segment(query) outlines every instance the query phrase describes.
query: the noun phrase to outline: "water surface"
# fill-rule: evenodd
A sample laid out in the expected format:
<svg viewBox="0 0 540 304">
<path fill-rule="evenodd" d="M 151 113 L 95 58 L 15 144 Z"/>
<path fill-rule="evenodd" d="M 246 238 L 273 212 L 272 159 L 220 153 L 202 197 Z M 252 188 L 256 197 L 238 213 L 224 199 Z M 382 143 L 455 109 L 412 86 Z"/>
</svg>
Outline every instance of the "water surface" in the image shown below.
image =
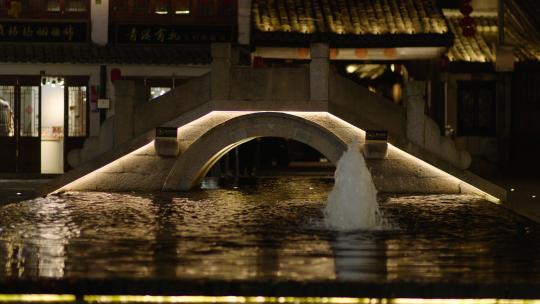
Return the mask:
<svg viewBox="0 0 540 304">
<path fill-rule="evenodd" d="M 540 231 L 537 225 L 498 206 L 473 196 L 449 195 L 403 196 L 391 195 L 379 196 L 381 210 L 392 225 L 391 229 L 342 233 L 328 230 L 324 225 L 323 208 L 334 181 L 327 179 L 278 178 L 259 180 L 256 184 L 233 189 L 202 190 L 189 193 L 108 193 L 70 192 L 38 199 L 0 206 L 0 278 L 127 278 L 280 281 L 309 281 L 326 280 L 368 282 L 515 282 L 540 283 Z"/>
</svg>

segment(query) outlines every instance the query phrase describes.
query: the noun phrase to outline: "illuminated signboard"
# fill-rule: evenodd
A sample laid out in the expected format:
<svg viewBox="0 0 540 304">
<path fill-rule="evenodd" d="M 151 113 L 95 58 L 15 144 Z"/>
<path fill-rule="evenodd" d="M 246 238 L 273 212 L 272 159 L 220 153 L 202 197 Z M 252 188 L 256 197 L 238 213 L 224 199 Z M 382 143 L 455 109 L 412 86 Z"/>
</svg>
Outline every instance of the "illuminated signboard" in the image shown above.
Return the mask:
<svg viewBox="0 0 540 304">
<path fill-rule="evenodd" d="M 116 29 L 116 39 L 117 43 L 128 44 L 166 44 L 189 43 L 231 42 L 233 37 L 232 27 L 228 26 L 187 26 L 165 25 L 118 25 Z"/>
<path fill-rule="evenodd" d="M 88 28 L 87 23 L 67 22 L 56 22 L 52 23 L 40 22 L 14 22 L 0 21 L 0 42 L 50 42 L 73 43 L 83 43 L 87 42 L 88 36 Z"/>
</svg>

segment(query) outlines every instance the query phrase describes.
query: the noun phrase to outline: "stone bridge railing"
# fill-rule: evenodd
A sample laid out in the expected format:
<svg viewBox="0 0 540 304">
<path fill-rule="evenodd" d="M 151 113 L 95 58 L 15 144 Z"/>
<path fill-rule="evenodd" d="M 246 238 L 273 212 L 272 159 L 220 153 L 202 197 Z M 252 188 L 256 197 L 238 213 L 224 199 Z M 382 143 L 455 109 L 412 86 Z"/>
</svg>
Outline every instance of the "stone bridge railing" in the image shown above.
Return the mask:
<svg viewBox="0 0 540 304">
<path fill-rule="evenodd" d="M 213 44 L 212 49 L 212 72 L 187 82 L 168 93 L 152 101 L 143 100 L 146 94 L 132 82 L 126 81 L 115 82 L 115 92 L 116 112 L 112 120 L 112 125 L 102 131 L 102 136 L 109 140 L 91 138 L 78 156 L 78 163 L 85 163 L 80 172 L 89 172 L 93 166 L 87 164 L 97 158 L 96 164 L 104 165 L 110 159 L 151 141 L 154 128 L 160 126 L 182 126 L 212 111 L 305 111 L 328 112 L 355 126 L 364 129 L 382 129 L 389 131 L 389 141 L 399 148 L 404 150 L 451 174 L 456 175 L 486 191 L 500 198 L 505 195 L 498 189 L 493 190 L 486 181 L 474 182 L 475 177 L 460 169 L 468 167 L 466 152 L 457 151 L 453 143 L 441 137 L 424 114 L 420 101 L 423 92 L 416 83 L 405 90 L 407 108 L 399 106 L 336 73 L 330 66 L 328 45 L 314 44 L 311 49 L 311 62 L 303 66 L 258 68 L 233 65 L 230 44 Z M 79 174 L 76 169 L 62 178 L 69 181 Z M 94 148 L 97 141 L 99 148 Z"/>
</svg>

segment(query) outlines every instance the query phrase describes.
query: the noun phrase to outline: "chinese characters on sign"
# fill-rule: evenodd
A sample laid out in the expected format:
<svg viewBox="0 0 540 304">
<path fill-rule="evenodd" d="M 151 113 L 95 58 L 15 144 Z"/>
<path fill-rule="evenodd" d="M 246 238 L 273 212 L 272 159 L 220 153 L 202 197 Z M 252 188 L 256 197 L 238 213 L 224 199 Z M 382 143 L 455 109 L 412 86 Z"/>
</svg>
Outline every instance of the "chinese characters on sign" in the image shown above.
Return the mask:
<svg viewBox="0 0 540 304">
<path fill-rule="evenodd" d="M 79 42 L 77 43 L 87 42 L 87 23 L 51 23 L 29 22 L 0 22 L 0 42 Z"/>
<path fill-rule="evenodd" d="M 202 43 L 213 42 L 230 42 L 232 38 L 232 31 L 231 27 L 207 26 L 164 26 L 142 25 L 118 25 L 116 36 L 118 43 L 133 43 L 162 44 L 191 43 L 198 42 Z"/>
</svg>

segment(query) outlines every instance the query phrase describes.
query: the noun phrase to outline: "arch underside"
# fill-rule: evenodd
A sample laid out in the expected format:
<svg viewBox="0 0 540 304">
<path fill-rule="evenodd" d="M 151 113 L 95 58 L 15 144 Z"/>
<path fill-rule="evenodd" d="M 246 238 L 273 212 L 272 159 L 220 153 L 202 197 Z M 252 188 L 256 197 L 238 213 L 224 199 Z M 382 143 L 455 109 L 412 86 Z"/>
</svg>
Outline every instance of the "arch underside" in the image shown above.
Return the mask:
<svg viewBox="0 0 540 304">
<path fill-rule="evenodd" d="M 317 124 L 305 119 L 291 114 L 268 112 L 261 112 L 239 116 L 227 121 L 211 129 L 190 145 L 177 159 L 164 183 L 163 190 L 188 190 L 198 186 L 211 167 L 225 154 L 236 147 L 250 140 L 261 137 L 279 137 L 293 139 L 314 148 L 322 154 L 335 165 L 346 147 L 346 143 L 333 133 Z"/>
</svg>

